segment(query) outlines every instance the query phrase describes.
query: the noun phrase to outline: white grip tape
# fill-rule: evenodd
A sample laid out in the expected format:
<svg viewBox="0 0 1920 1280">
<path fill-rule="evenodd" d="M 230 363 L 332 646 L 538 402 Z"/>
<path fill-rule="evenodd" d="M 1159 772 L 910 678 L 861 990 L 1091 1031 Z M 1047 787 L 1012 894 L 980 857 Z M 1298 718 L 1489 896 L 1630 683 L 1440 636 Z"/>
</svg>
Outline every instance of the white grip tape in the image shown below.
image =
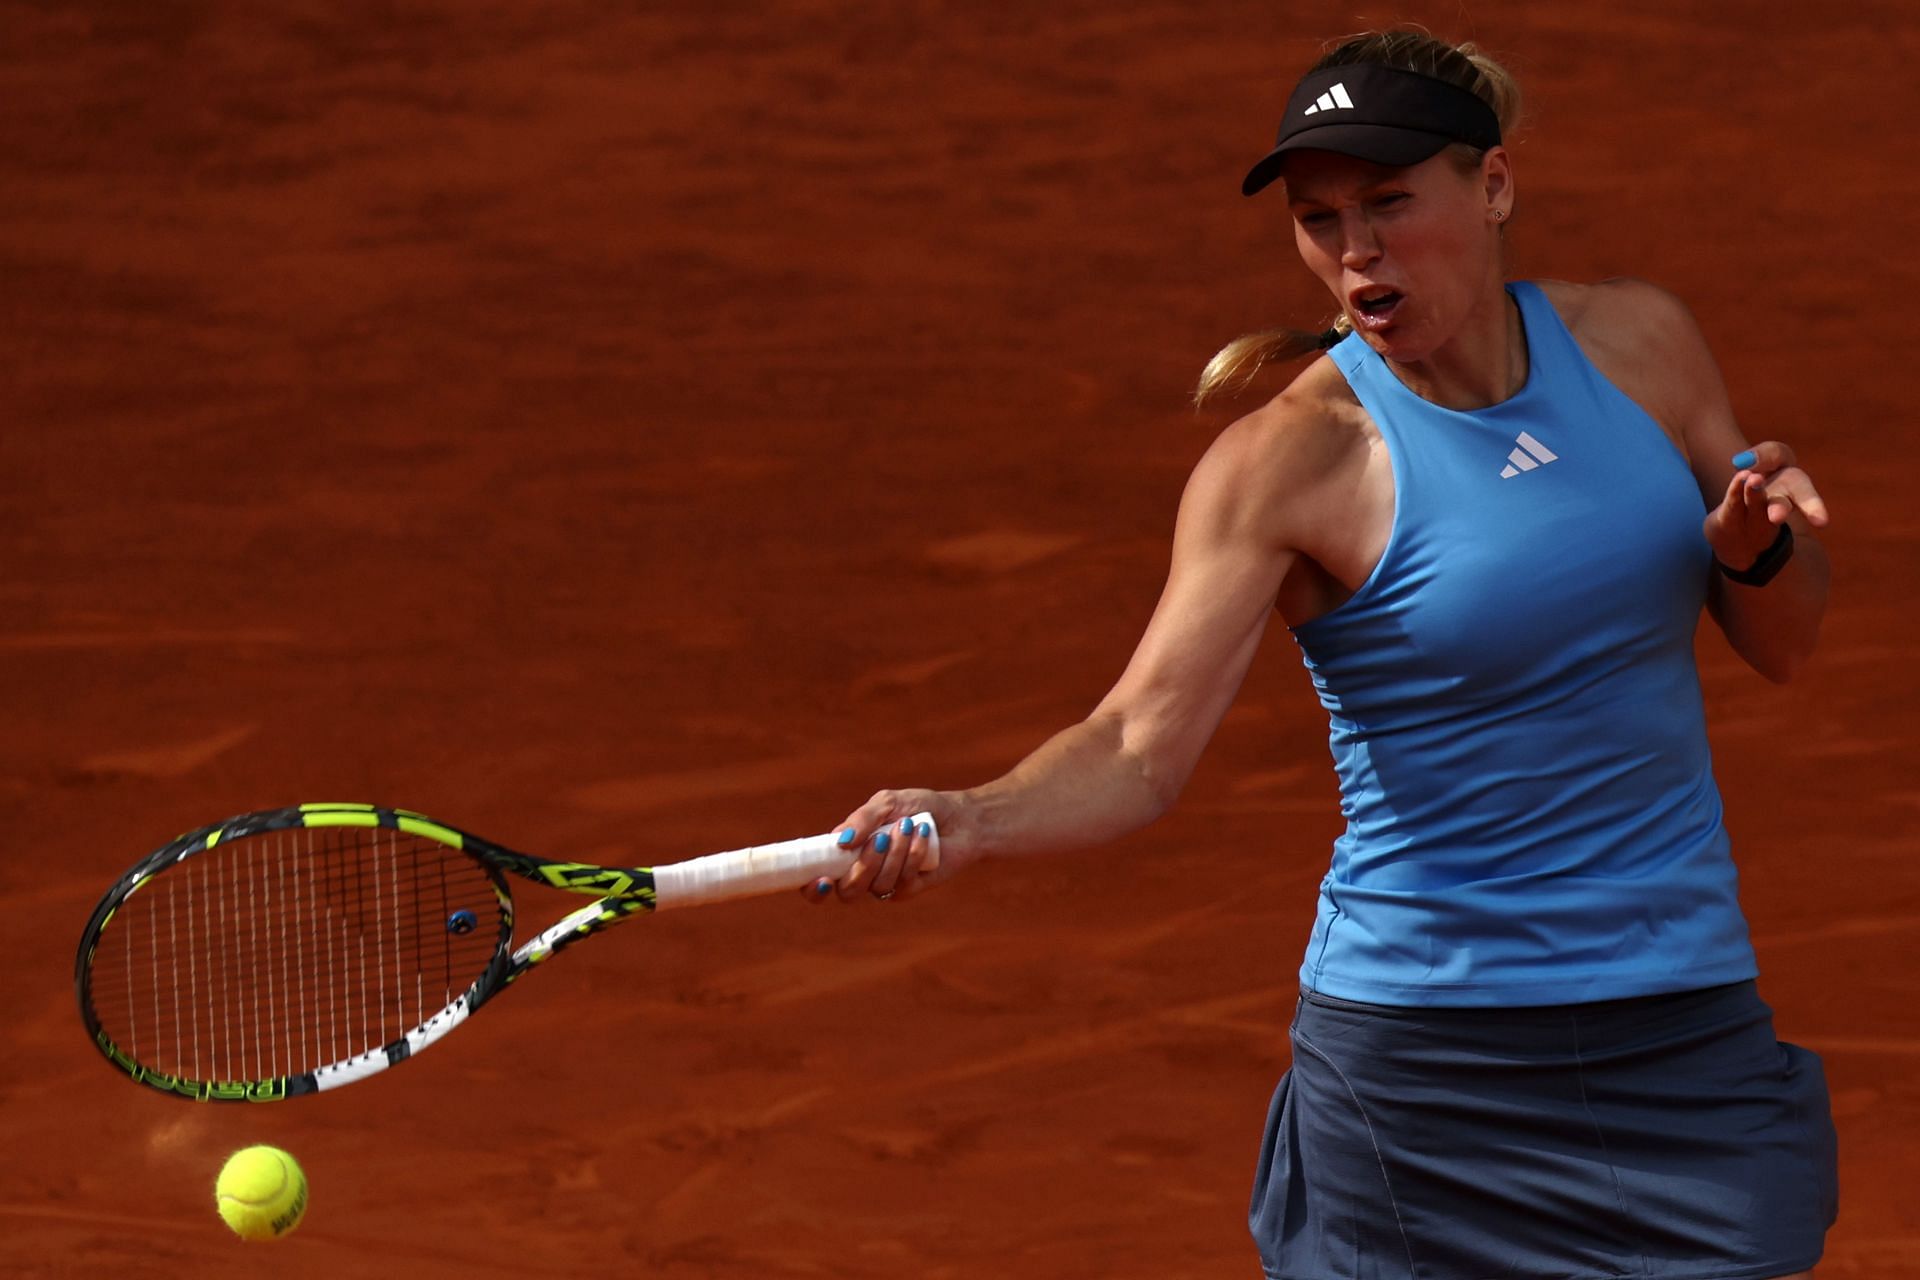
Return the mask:
<svg viewBox="0 0 1920 1280">
<path fill-rule="evenodd" d="M 854 851 L 840 846 L 832 833 L 704 856 L 652 868 L 657 910 L 692 906 L 801 888 L 818 878 L 836 878 L 855 862 Z M 938 861 L 938 833 L 930 814 L 924 812 L 913 816 L 914 824 L 926 823 L 930 827 L 934 866 Z"/>
</svg>

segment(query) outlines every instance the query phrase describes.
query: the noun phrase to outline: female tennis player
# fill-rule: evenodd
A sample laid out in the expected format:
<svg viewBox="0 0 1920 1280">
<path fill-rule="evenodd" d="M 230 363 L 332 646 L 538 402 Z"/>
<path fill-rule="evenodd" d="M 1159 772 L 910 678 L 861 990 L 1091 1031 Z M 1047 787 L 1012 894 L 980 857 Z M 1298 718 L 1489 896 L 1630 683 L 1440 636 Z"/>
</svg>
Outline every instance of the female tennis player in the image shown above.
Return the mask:
<svg viewBox="0 0 1920 1280">
<path fill-rule="evenodd" d="M 1228 346 L 1202 375 L 1201 397 L 1239 386 L 1263 362 L 1319 353 L 1272 401 L 1225 429 L 1195 469 L 1178 512 L 1169 582 L 1128 668 L 1098 707 L 999 779 L 969 791 L 883 790 L 847 817 L 841 839 L 863 853 L 849 873 L 811 896 L 907 898 L 984 859 L 1101 843 L 1152 820 L 1172 803 L 1230 702 L 1274 611 L 1292 628 L 1325 710 L 1347 824 L 1322 883 L 1292 1032 L 1293 1064 L 1274 1097 L 1250 1221 L 1268 1276 L 1296 1280 L 1660 1277 L 1664 1280 L 1750 1280 L 1811 1274 L 1836 1208 L 1835 1138 L 1819 1059 L 1776 1038 L 1756 977 L 1709 755 L 1692 641 L 1702 607 L 1757 673 L 1784 682 L 1811 654 L 1826 600 L 1825 506 L 1788 444 L 1744 441 L 1707 345 L 1683 304 L 1653 285 L 1623 278 L 1590 285 L 1505 280 L 1502 236 L 1519 206 L 1506 136 L 1518 105 L 1511 77 L 1474 48 L 1398 31 L 1341 43 L 1292 92 L 1276 146 L 1246 176 L 1246 194 L 1281 183 L 1300 256 L 1339 305 L 1339 322 L 1325 335 L 1257 334 Z M 903 817 L 924 808 L 939 822 L 941 855 Z"/>
</svg>

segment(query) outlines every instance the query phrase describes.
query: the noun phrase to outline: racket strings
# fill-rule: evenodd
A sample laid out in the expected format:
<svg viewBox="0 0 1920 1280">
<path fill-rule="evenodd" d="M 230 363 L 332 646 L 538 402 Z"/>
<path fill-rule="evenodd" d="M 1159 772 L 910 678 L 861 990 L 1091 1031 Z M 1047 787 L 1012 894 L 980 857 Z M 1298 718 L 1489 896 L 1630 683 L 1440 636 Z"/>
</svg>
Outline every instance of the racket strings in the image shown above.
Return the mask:
<svg viewBox="0 0 1920 1280">
<path fill-rule="evenodd" d="M 305 1073 L 394 1042 L 465 993 L 490 963 L 498 942 L 501 907 L 490 877 L 474 860 L 436 841 L 386 828 L 302 827 L 261 833 L 227 842 L 175 864 L 139 887 L 120 905 L 101 933 L 89 974 L 90 1000 L 105 1036 L 147 1069 L 201 1082 L 264 1080 Z"/>
</svg>

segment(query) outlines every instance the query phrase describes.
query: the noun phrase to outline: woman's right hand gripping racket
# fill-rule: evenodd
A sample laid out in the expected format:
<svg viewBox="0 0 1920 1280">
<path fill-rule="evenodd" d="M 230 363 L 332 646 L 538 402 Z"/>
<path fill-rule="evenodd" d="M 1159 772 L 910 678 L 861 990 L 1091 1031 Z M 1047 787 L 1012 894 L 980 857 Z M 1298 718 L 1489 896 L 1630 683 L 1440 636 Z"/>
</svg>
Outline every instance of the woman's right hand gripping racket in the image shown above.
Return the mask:
<svg viewBox="0 0 1920 1280">
<path fill-rule="evenodd" d="M 322 1091 L 376 1074 L 433 1044 L 535 964 L 635 913 L 772 893 L 843 874 L 856 857 L 828 834 L 716 854 L 652 868 L 613 868 L 540 859 L 502 847 L 409 811 L 354 804 L 311 804 L 241 815 L 178 837 L 125 872 L 96 907 L 79 945 L 76 990 L 86 1030 L 106 1058 L 135 1080 L 171 1094 L 208 1101 L 271 1101 Z M 598 898 L 515 949 L 514 906 L 506 874 Z"/>
</svg>

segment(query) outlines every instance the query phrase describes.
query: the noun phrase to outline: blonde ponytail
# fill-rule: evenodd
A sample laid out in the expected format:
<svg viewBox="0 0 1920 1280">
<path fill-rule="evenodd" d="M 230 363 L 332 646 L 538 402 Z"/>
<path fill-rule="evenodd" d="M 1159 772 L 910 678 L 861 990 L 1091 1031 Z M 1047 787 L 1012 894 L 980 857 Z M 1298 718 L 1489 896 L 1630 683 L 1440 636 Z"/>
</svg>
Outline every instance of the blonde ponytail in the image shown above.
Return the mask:
<svg viewBox="0 0 1920 1280">
<path fill-rule="evenodd" d="M 1244 335 L 1231 341 L 1212 357 L 1201 374 L 1192 396 L 1197 409 L 1219 396 L 1238 394 L 1248 386 L 1260 370 L 1267 365 L 1287 363 L 1330 347 L 1351 331 L 1351 321 L 1341 314 L 1326 331 L 1315 333 L 1288 328 L 1266 330 Z"/>
</svg>

